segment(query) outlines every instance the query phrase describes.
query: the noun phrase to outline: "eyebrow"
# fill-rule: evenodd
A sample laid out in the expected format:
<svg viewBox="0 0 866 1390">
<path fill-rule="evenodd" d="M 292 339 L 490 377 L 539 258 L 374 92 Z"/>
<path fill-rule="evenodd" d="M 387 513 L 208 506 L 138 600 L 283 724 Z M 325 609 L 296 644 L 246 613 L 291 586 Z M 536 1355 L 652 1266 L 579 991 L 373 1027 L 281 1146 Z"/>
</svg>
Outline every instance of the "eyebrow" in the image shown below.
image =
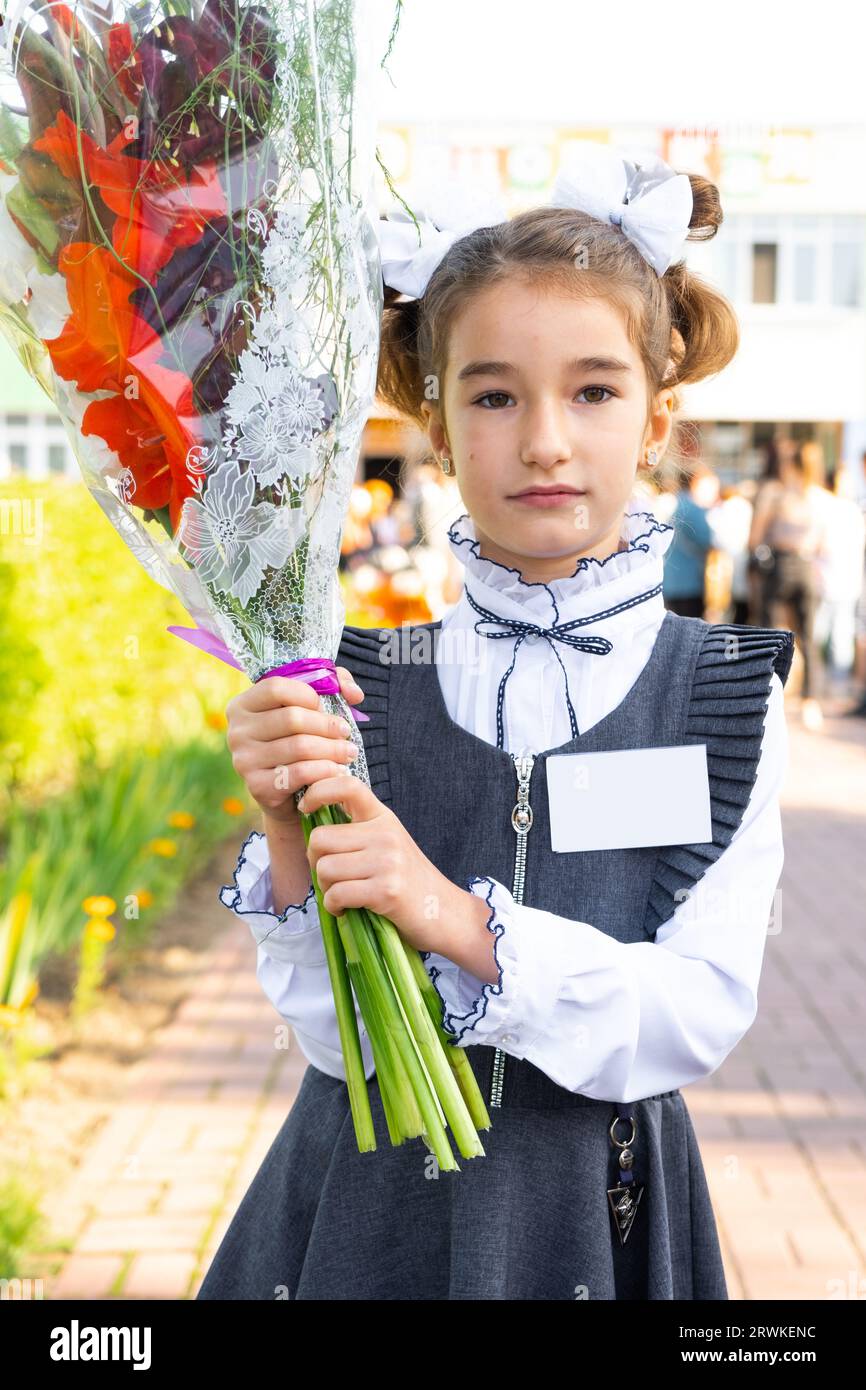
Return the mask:
<svg viewBox="0 0 866 1390">
<path fill-rule="evenodd" d="M 504 361 L 490 360 L 478 360 L 467 363 L 457 374 L 456 380 L 461 381 L 478 376 L 519 376 L 520 372 L 514 365 Z M 628 364 L 614 357 L 600 356 L 590 356 L 582 358 L 569 360 L 565 365 L 566 370 L 577 372 L 590 372 L 599 371 L 611 373 L 632 373 Z"/>
</svg>

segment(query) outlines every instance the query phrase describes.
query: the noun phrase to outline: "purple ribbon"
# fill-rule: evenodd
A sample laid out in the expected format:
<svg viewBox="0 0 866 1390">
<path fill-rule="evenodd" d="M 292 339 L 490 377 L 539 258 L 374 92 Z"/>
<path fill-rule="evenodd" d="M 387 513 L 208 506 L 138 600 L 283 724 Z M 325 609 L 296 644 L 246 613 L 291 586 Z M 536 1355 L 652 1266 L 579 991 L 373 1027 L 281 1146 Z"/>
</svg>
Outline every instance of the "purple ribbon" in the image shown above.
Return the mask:
<svg viewBox="0 0 866 1390">
<path fill-rule="evenodd" d="M 304 658 L 267 669 L 255 682 L 273 675 L 289 676 L 304 681 L 320 694 L 340 694 L 340 685 L 335 663 L 327 658 Z M 169 626 L 166 630 L 237 669 L 243 669 L 221 638 L 203 628 L 186 628 L 178 626 Z M 355 722 L 369 721 L 370 716 L 349 706 Z"/>
</svg>

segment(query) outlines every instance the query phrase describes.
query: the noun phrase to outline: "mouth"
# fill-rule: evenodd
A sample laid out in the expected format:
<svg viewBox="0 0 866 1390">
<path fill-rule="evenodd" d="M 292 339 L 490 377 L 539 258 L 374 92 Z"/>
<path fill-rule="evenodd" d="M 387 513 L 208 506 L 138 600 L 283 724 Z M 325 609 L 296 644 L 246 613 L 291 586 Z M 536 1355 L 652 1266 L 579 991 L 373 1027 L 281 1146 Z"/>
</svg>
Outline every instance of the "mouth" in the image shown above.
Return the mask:
<svg viewBox="0 0 866 1390">
<path fill-rule="evenodd" d="M 533 487 L 512 496 L 509 500 L 514 500 L 520 503 L 536 506 L 554 506 L 572 503 L 577 499 L 586 496 L 586 491 L 564 486 L 554 486 L 549 488 Z"/>
<path fill-rule="evenodd" d="M 512 496 L 520 497 L 530 495 L 551 495 L 565 493 L 572 495 L 585 495 L 585 490 L 579 490 L 568 485 L 552 485 L 547 487 L 536 486 L 524 490 Z"/>
</svg>

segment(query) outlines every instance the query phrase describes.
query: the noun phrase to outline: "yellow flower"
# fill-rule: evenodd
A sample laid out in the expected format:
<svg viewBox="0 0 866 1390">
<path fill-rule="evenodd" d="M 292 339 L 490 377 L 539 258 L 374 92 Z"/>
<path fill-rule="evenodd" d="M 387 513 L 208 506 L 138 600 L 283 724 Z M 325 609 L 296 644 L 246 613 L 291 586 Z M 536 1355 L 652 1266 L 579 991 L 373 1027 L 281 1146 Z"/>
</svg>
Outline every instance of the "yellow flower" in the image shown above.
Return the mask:
<svg viewBox="0 0 866 1390">
<path fill-rule="evenodd" d="M 221 731 L 227 728 L 228 722 L 225 714 L 219 711 L 210 711 L 206 713 L 205 718 L 207 725 L 213 729 Z"/>
<path fill-rule="evenodd" d="M 195 818 L 191 813 L 180 811 L 169 814 L 168 823 L 175 828 L 181 828 L 188 829 L 195 825 Z"/>
<path fill-rule="evenodd" d="M 85 930 L 86 934 L 92 938 L 104 941 L 110 941 L 116 936 L 116 928 L 106 919 L 102 917 L 94 916 L 89 919 L 86 925 Z"/>
<path fill-rule="evenodd" d="M 148 889 L 142 889 L 133 895 L 136 899 L 139 907 L 143 908 L 150 907 L 153 902 L 153 895 Z"/>
<path fill-rule="evenodd" d="M 167 838 L 155 838 L 150 842 L 148 847 L 152 853 L 166 858 L 175 856 L 177 852 L 177 846 L 175 841 Z"/>
<path fill-rule="evenodd" d="M 246 809 L 245 805 L 240 799 L 233 797 L 228 797 L 222 801 L 222 810 L 231 815 L 241 815 Z"/>
<path fill-rule="evenodd" d="M 10 1028 L 15 1028 L 20 1026 L 23 1020 L 23 1011 L 7 1005 L 0 1005 L 0 1026 Z"/>
<path fill-rule="evenodd" d="M 83 901 L 82 906 L 84 910 L 88 915 L 100 916 L 107 916 L 116 910 L 116 903 L 112 898 L 102 895 L 90 896 Z"/>
</svg>

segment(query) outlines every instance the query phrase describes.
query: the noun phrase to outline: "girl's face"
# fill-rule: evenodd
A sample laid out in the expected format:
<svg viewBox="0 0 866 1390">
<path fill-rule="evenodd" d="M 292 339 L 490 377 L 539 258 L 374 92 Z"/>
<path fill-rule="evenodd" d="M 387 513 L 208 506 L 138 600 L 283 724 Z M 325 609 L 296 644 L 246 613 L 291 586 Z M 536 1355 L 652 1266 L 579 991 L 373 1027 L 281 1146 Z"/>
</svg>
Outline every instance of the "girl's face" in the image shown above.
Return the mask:
<svg viewBox="0 0 866 1390">
<path fill-rule="evenodd" d="M 473 519 L 482 557 L 516 568 L 529 583 L 570 575 L 580 557 L 604 558 L 626 544 L 619 539 L 623 513 L 647 449 L 655 446 L 660 459 L 670 437 L 673 392 L 660 391 L 648 419 L 645 368 L 627 336 L 624 318 L 615 307 L 598 298 L 582 300 L 515 282 L 476 294 L 452 327 L 444 385 L 440 382 L 440 403 L 423 405 L 433 450 L 451 457 L 464 505 Z M 531 488 L 563 488 L 543 502 L 524 495 Z"/>
</svg>

